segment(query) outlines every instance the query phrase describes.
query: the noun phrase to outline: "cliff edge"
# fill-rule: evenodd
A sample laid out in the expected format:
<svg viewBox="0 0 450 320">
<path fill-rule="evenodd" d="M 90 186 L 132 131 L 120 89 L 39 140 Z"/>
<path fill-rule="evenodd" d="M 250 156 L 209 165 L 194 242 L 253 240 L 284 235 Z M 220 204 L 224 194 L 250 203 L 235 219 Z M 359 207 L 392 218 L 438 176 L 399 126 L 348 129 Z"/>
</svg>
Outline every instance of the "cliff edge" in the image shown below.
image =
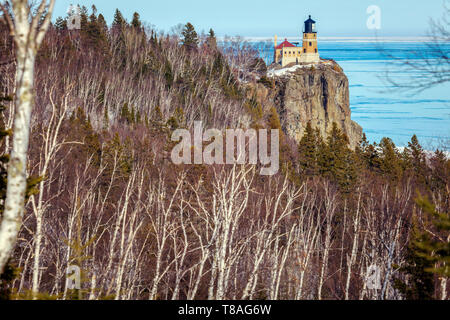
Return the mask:
<svg viewBox="0 0 450 320">
<path fill-rule="evenodd" d="M 334 122 L 348 136 L 351 147 L 354 149 L 361 140 L 363 131 L 361 126 L 351 120 L 351 114 L 349 96 L 349 81 L 342 69 L 337 63 L 331 60 L 323 60 L 318 64 L 312 64 L 294 65 L 290 67 L 280 68 L 274 65 L 270 66 L 267 73 L 267 77 L 275 82 L 274 91 L 272 96 L 280 116 L 283 129 L 288 136 L 300 142 L 307 124 L 310 121 L 313 128 L 319 128 L 322 136 L 326 137 Z"/>
</svg>

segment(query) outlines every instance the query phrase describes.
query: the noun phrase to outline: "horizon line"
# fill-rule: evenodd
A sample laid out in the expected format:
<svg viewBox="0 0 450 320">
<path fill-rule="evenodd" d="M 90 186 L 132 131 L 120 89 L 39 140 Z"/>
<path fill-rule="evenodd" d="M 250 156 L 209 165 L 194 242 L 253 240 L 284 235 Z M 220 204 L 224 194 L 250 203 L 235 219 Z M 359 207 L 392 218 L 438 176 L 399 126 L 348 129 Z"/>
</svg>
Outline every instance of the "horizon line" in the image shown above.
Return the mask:
<svg viewBox="0 0 450 320">
<path fill-rule="evenodd" d="M 436 40 L 436 38 L 427 36 L 385 36 L 381 37 L 353 36 L 344 37 L 340 36 L 319 36 L 318 39 L 320 41 L 327 42 L 428 42 Z M 241 36 L 243 40 L 252 42 L 253 41 L 269 41 L 273 42 L 275 36 Z M 290 36 L 285 37 L 278 37 L 279 41 L 282 41 L 282 39 L 287 39 L 288 41 L 292 41 L 302 39 L 300 37 Z M 221 36 L 217 37 L 219 41 L 223 41 L 226 37 L 233 38 L 233 36 Z M 446 42 L 450 42 L 446 39 L 437 39 Z"/>
</svg>

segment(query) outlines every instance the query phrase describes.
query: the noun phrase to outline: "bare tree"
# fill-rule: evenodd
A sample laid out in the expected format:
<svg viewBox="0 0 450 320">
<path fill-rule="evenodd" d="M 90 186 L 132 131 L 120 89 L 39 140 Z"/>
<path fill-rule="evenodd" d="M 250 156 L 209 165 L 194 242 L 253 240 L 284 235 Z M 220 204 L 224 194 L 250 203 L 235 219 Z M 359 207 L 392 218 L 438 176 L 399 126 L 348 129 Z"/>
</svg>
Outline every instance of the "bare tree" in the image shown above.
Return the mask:
<svg viewBox="0 0 450 320">
<path fill-rule="evenodd" d="M 431 19 L 428 34 L 430 40 L 425 43 L 425 49 L 417 50 L 412 50 L 406 53 L 406 56 L 400 56 L 394 55 L 380 46 L 380 51 L 388 58 L 393 60 L 384 78 L 389 85 L 393 86 L 395 90 L 401 89 L 408 92 L 419 93 L 438 85 L 450 82 L 450 58 L 449 53 L 450 31 L 450 0 L 444 0 L 444 12 L 441 19 Z M 399 71 L 399 70 L 410 75 L 409 77 L 399 79 L 393 75 Z"/>
<path fill-rule="evenodd" d="M 333 232 L 333 222 L 336 212 L 336 195 L 330 187 L 327 181 L 324 187 L 324 211 L 325 211 L 323 220 L 325 231 L 324 239 L 322 245 L 321 252 L 322 250 L 322 264 L 320 272 L 317 297 L 319 301 L 323 299 L 322 292 L 323 286 L 326 281 L 328 273 L 329 256 L 332 244 Z"/>
<path fill-rule="evenodd" d="M 13 143 L 10 162 L 8 168 L 8 178 L 5 208 L 0 227 L 0 274 L 3 273 L 4 268 L 14 248 L 20 228 L 24 210 L 24 205 L 27 180 L 27 155 L 29 140 L 31 112 L 34 104 L 34 68 L 37 52 L 43 40 L 49 25 L 54 6 L 55 0 L 50 1 L 42 0 L 34 15 L 31 11 L 31 6 L 27 0 L 11 0 L 13 20 L 3 4 L 1 7 L 13 34 L 16 46 L 16 57 L 17 61 L 16 78 L 15 109 L 15 117 L 13 131 Z"/>
</svg>

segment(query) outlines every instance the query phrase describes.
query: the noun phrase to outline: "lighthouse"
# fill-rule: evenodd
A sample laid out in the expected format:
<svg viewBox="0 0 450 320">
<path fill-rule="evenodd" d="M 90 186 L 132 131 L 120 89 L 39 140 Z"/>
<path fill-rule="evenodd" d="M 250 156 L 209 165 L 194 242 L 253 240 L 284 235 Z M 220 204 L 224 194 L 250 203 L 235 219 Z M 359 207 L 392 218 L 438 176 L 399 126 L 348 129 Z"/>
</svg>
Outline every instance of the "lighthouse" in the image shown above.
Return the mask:
<svg viewBox="0 0 450 320">
<path fill-rule="evenodd" d="M 316 27 L 316 22 L 312 19 L 310 14 L 308 21 L 307 19 L 304 23 L 304 27 L 302 41 L 302 46 L 298 46 L 291 43 L 285 39 L 285 41 L 278 45 L 277 42 L 277 36 L 275 36 L 274 47 L 274 62 L 284 67 L 288 65 L 303 63 L 316 63 L 320 62 L 320 58 L 318 50 L 317 32 Z"/>
<path fill-rule="evenodd" d="M 301 61 L 303 62 L 316 63 L 320 61 L 320 57 L 318 51 L 318 41 L 317 36 L 316 23 L 309 14 L 309 19 L 304 22 L 303 41 L 303 48 L 302 57 Z"/>
</svg>

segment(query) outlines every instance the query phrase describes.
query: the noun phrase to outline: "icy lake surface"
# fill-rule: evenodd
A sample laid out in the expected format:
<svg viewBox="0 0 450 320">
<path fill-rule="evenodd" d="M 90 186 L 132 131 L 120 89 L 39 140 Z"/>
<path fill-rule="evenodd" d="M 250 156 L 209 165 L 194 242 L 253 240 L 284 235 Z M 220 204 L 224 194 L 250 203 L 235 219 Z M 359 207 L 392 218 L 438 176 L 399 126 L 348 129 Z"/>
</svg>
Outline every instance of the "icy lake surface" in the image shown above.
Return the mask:
<svg viewBox="0 0 450 320">
<path fill-rule="evenodd" d="M 431 149 L 437 146 L 448 149 L 450 145 L 450 83 L 439 85 L 418 94 L 413 95 L 396 90 L 384 80 L 387 69 L 395 80 L 404 79 L 410 79 L 413 74 L 401 71 L 392 64 L 392 60 L 382 51 L 391 53 L 394 57 L 404 57 L 413 56 L 412 52 L 426 52 L 428 46 L 423 43 L 399 42 L 374 43 L 370 42 L 321 42 L 319 49 L 322 58 L 333 58 L 340 64 L 349 79 L 352 118 L 362 126 L 370 142 L 378 142 L 384 137 L 389 137 L 399 146 L 405 146 L 415 133 L 424 146 Z M 450 44 L 445 46 L 445 51 L 450 55 Z M 266 51 L 263 58 L 267 59 L 272 55 Z"/>
</svg>

